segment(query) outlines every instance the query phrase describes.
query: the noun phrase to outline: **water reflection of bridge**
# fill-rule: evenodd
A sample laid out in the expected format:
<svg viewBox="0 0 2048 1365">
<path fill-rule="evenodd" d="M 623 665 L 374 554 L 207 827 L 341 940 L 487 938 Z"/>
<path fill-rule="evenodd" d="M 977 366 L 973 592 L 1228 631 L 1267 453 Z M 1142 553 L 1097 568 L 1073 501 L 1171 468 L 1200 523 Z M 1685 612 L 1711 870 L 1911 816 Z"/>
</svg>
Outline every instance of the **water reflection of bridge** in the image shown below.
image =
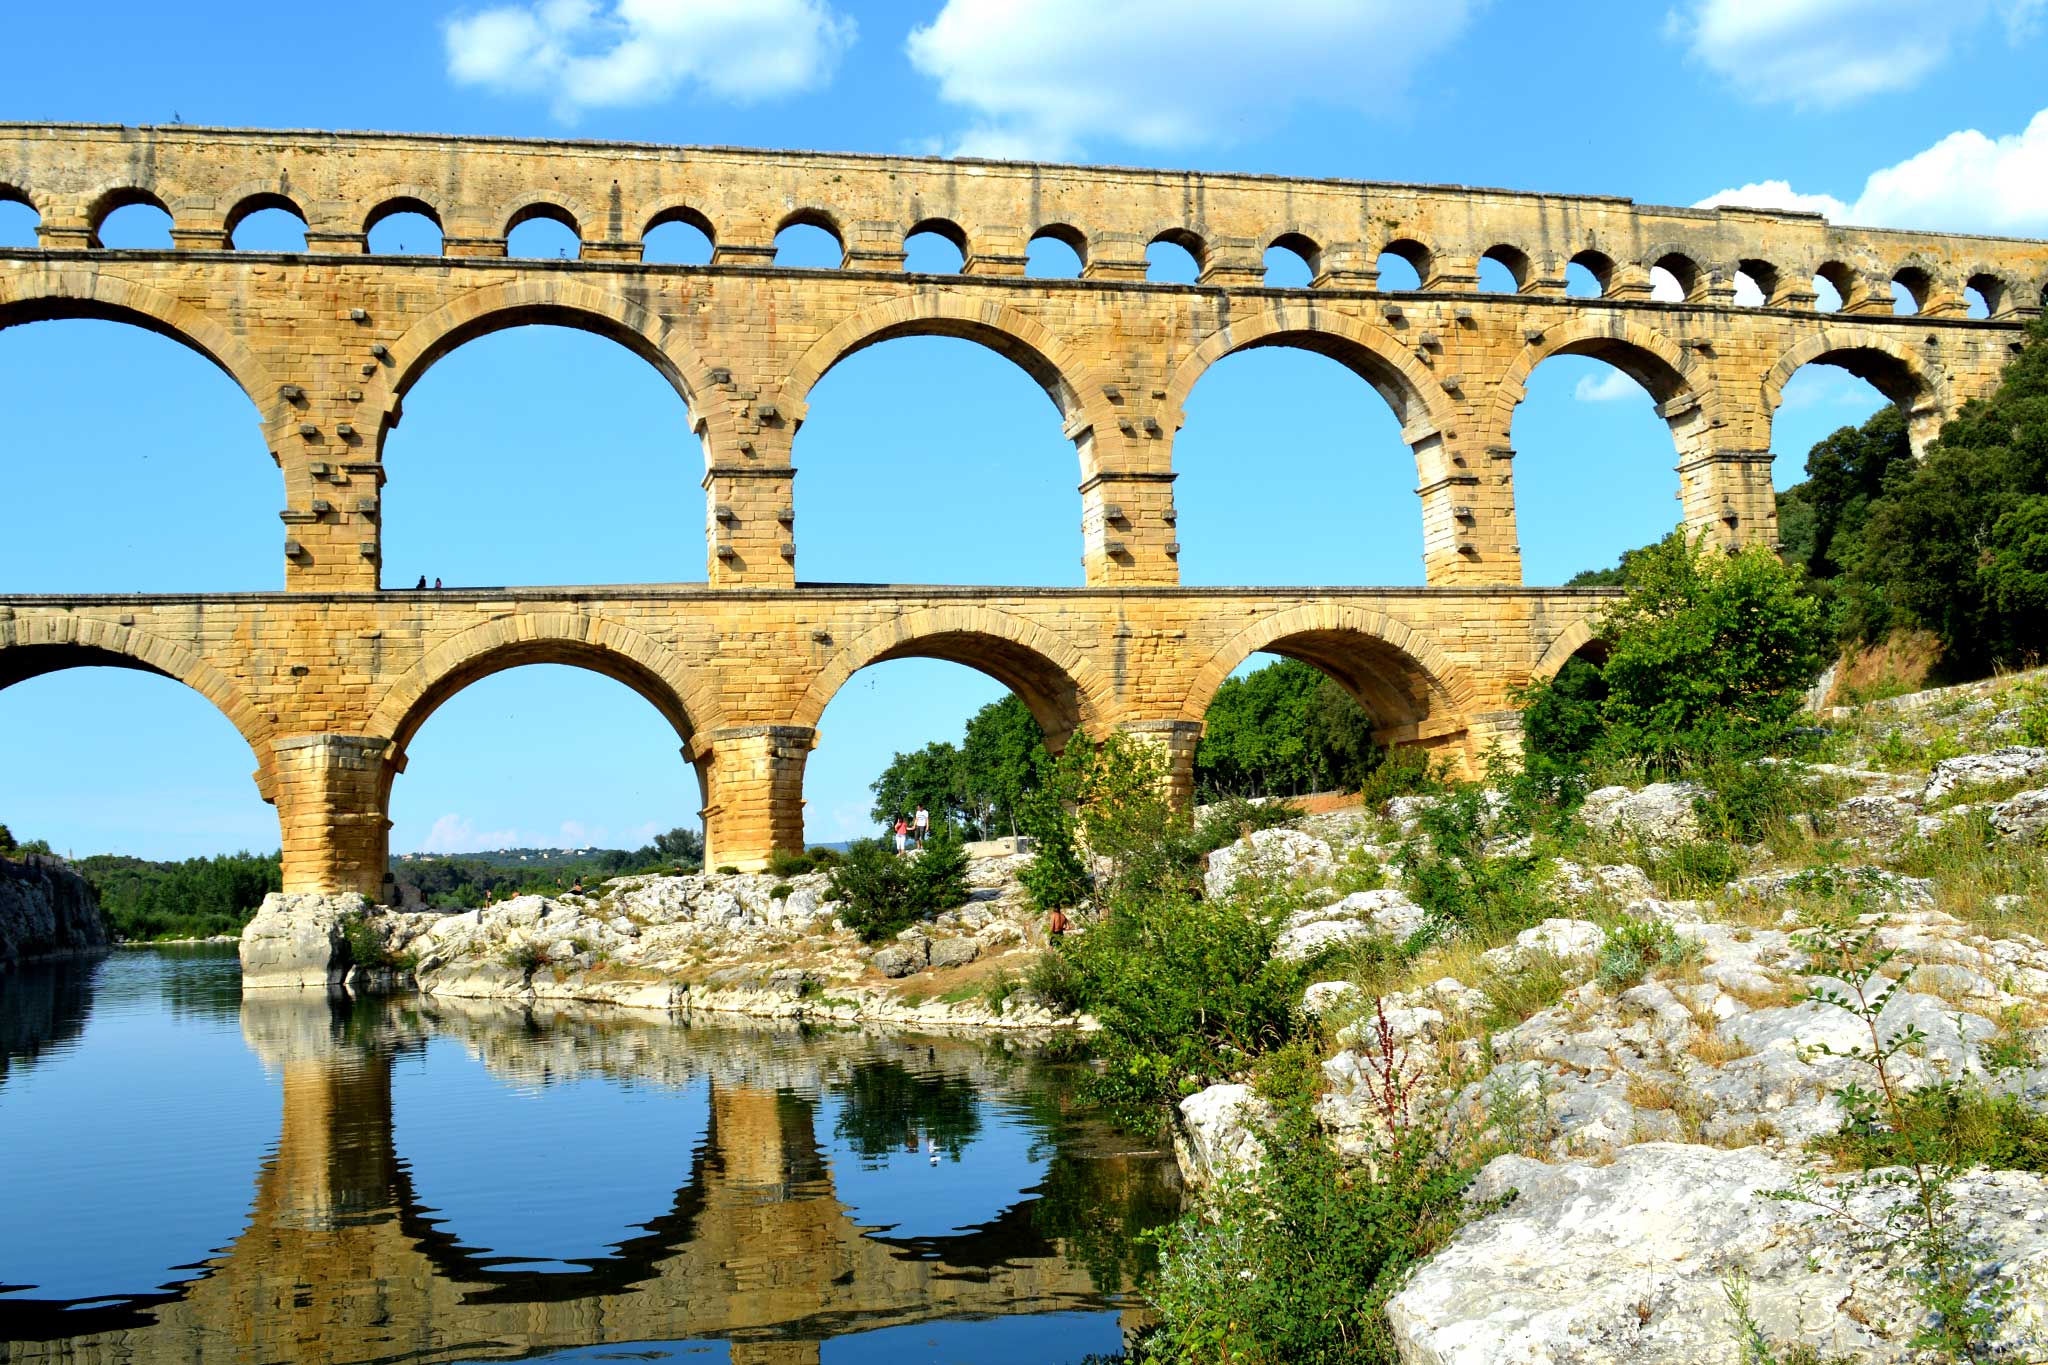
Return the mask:
<svg viewBox="0 0 2048 1365">
<path fill-rule="evenodd" d="M 816 1105 L 797 1090 L 712 1076 L 709 1130 L 671 1204 L 603 1258 L 563 1272 L 522 1269 L 462 1245 L 418 1199 L 393 1140 L 392 1057 L 420 1040 L 396 1011 L 345 1012 L 317 998 L 246 1002 L 244 1033 L 281 1075 L 282 1127 L 276 1150 L 260 1172 L 249 1222 L 239 1238 L 188 1281 L 158 1294 L 69 1307 L 0 1300 L 0 1361 L 418 1361 L 516 1357 L 565 1347 L 685 1339 L 729 1339 L 735 1365 L 816 1362 L 828 1336 L 944 1318 L 1103 1308 L 1102 1259 L 1079 1254 L 1021 1202 L 982 1226 L 949 1236 L 894 1239 L 861 1229 L 837 1194 L 813 1128 Z M 1161 1201 L 1160 1169 L 1148 1156 L 1071 1155 L 1067 1177 L 1088 1183 L 1081 1202 L 1095 1208 Z M 438 1020 L 499 1066 L 526 1033 L 495 1021 Z"/>
</svg>

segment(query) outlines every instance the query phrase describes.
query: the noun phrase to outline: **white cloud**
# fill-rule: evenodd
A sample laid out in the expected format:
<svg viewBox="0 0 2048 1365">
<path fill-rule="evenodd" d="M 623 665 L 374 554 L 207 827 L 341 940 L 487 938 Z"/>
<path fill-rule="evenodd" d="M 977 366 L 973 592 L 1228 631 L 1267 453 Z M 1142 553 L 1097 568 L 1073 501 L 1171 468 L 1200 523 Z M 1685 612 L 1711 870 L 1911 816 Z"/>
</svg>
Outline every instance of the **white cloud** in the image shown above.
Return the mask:
<svg viewBox="0 0 2048 1365">
<path fill-rule="evenodd" d="M 825 84 L 854 35 L 855 25 L 824 0 L 614 0 L 602 7 L 594 0 L 536 0 L 529 4 L 499 6 L 451 19 L 445 26 L 448 73 L 458 83 L 510 93 L 549 95 L 558 116 L 570 120 L 586 108 L 659 102 L 687 85 L 736 103 L 794 94 Z"/>
<path fill-rule="evenodd" d="M 1690 0 L 1671 16 L 1670 31 L 1686 43 L 1692 56 L 1744 95 L 1765 102 L 1785 102 L 1804 107 L 1837 107 L 1873 95 L 1910 88 L 1948 59 L 1954 46 L 1995 14 L 2004 20 L 2008 39 L 2017 42 L 2028 33 L 2042 10 L 2042 0 Z"/>
<path fill-rule="evenodd" d="M 940 97 L 971 112 L 973 123 L 955 149 L 972 154 L 1021 158 L 1071 156 L 1098 140 L 1166 150 L 1231 140 L 1267 127 L 1296 105 L 1312 104 L 1366 111 L 1386 105 L 1416 65 L 1461 35 L 1476 0 L 1442 0 L 1428 7 L 1392 0 L 1165 0 L 948 0 L 930 24 L 913 30 L 906 45 L 914 67 L 938 82 Z"/>
<path fill-rule="evenodd" d="M 517 831 L 509 829 L 479 831 L 468 818 L 450 812 L 435 820 L 426 837 L 421 842 L 417 851 L 429 853 L 463 853 L 526 846 L 527 842 L 521 839 Z"/>
<path fill-rule="evenodd" d="M 1572 396 L 1576 401 L 1598 403 L 1648 397 L 1646 391 L 1626 374 L 1619 370 L 1608 368 L 1599 374 L 1588 374 L 1581 377 L 1574 387 Z"/>
<path fill-rule="evenodd" d="M 1730 204 L 1818 211 L 1834 221 L 1872 226 L 2029 235 L 2048 232 L 2048 110 L 2042 110 L 2020 132 L 1994 138 L 1976 130 L 1958 131 L 1899 163 L 1871 174 L 1854 204 L 1826 195 L 1797 193 L 1786 181 L 1772 180 L 1721 191 L 1698 202 L 1698 208 Z"/>
</svg>

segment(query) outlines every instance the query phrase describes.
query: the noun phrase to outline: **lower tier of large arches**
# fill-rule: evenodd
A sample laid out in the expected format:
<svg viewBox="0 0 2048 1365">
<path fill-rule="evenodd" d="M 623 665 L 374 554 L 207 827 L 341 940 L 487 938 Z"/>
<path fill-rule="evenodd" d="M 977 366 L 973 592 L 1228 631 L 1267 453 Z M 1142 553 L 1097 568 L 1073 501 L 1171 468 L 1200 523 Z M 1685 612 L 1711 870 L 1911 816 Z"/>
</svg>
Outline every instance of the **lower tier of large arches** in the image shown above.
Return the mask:
<svg viewBox="0 0 2048 1365">
<path fill-rule="evenodd" d="M 250 745 L 260 794 L 278 808 L 287 890 L 385 892 L 392 791 L 415 733 L 440 706 L 484 678 L 536 663 L 585 669 L 622 683 L 660 715 L 700 785 L 708 864 L 752 868 L 804 843 L 805 766 L 829 702 L 864 668 L 896 659 L 939 659 L 977 669 L 1019 696 L 1055 751 L 1075 735 L 1123 731 L 1160 750 L 1177 799 L 1192 796 L 1194 748 L 1215 689 L 1253 654 L 1301 659 L 1336 681 L 1366 710 L 1381 743 L 1423 746 L 1471 771 L 1491 746 L 1514 746 L 1513 689 L 1549 672 L 1582 641 L 1607 592 L 1583 589 L 808 589 L 753 594 L 684 588 L 656 591 L 609 589 L 17 599 L 0 603 L 0 687 L 64 668 L 115 665 L 168 675 L 205 695 Z"/>
</svg>

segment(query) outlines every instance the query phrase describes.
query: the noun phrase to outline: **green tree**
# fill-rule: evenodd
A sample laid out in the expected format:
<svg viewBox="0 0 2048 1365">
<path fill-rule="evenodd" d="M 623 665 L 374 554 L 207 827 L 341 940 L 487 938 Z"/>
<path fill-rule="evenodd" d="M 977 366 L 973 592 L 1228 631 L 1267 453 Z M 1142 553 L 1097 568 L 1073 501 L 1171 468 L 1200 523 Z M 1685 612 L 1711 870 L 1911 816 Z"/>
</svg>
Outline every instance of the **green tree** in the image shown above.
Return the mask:
<svg viewBox="0 0 2048 1365">
<path fill-rule="evenodd" d="M 1832 580 L 1842 572 L 1844 554 L 1854 554 L 1873 507 L 1890 483 L 1909 475 L 1914 463 L 1903 413 L 1888 404 L 1859 427 L 1842 427 L 1812 447 L 1806 461 L 1807 479 L 1778 496 L 1780 551 L 1787 560 L 1803 565 L 1812 580 Z"/>
<path fill-rule="evenodd" d="M 1944 427 L 1922 461 L 1887 478 L 1853 552 L 1842 552 L 1845 581 L 1855 594 L 1848 626 L 1869 638 L 1899 624 L 1923 626 L 1942 642 L 1944 670 L 1954 676 L 1975 676 L 1996 664 L 2021 662 L 2040 649 L 2040 596 L 2034 585 L 2041 558 L 2039 513 L 2029 506 L 2048 489 L 2048 316 L 2029 323 L 2027 344 L 2007 366 L 1998 389 L 1987 399 L 1972 401 Z"/>
<path fill-rule="evenodd" d="M 899 816 L 908 817 L 921 804 L 933 813 L 935 820 L 968 819 L 961 796 L 961 752 L 950 742 L 933 741 L 920 750 L 898 754 L 870 787 L 876 798 L 870 816 L 878 825 L 891 826 Z"/>
<path fill-rule="evenodd" d="M 1357 787 L 1379 759 L 1371 741 L 1371 718 L 1342 687 L 1307 663 L 1283 659 L 1239 677 L 1226 678 L 1210 702 L 1195 760 L 1197 783 L 1208 791 L 1259 795 Z"/>
<path fill-rule="evenodd" d="M 1021 823 L 1020 802 L 1040 784 L 1042 770 L 1051 759 L 1043 744 L 1044 732 L 1020 697 L 1012 694 L 983 707 L 968 722 L 961 748 L 960 775 L 962 804 L 967 822 L 985 838 L 1017 833 Z"/>
<path fill-rule="evenodd" d="M 5 824 L 0 824 L 0 855 L 12 854 L 17 847 L 16 842 L 9 828 Z"/>
<path fill-rule="evenodd" d="M 1801 572 L 1759 545 L 1728 554 L 1676 533 L 1632 558 L 1629 593 L 1603 615 L 1598 636 L 1608 654 L 1596 682 L 1582 669 L 1522 690 L 1524 713 L 1538 721 L 1524 741 L 1538 760 L 1570 764 L 1596 749 L 1670 769 L 1712 754 L 1756 752 L 1775 742 L 1828 655 L 1829 640 L 1817 601 L 1803 591 Z M 1586 712 L 1597 704 L 1597 726 Z M 1590 700 L 1602 686 L 1606 696 Z"/>
</svg>

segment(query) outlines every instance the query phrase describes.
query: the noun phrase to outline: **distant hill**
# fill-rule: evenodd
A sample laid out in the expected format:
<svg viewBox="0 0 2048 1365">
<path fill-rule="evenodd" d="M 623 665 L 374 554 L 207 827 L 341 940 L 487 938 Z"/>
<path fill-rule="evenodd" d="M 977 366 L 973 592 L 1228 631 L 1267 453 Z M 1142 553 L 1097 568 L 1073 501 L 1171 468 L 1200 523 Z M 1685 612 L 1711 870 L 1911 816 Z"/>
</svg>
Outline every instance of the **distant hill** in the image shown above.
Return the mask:
<svg viewBox="0 0 2048 1365">
<path fill-rule="evenodd" d="M 449 861 L 466 861 L 496 868 L 530 868 L 587 867 L 593 864 L 623 863 L 636 857 L 635 851 L 588 846 L 574 849 L 528 847 L 457 853 L 410 852 L 393 855 L 393 861 L 400 863 L 425 863 Z"/>
</svg>

